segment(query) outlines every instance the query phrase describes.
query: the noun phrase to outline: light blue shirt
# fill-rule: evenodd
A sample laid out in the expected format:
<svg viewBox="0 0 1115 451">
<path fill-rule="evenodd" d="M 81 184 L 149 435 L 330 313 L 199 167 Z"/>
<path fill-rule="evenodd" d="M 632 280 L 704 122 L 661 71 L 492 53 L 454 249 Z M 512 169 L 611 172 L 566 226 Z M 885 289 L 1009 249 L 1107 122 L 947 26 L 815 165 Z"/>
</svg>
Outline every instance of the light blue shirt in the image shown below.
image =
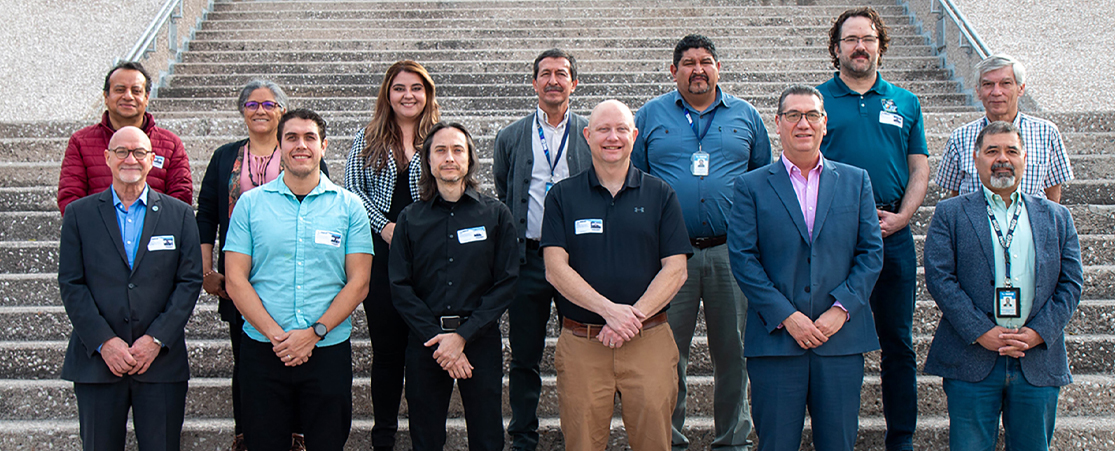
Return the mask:
<svg viewBox="0 0 1115 451">
<path fill-rule="evenodd" d="M 133 268 L 134 263 L 141 237 L 146 214 L 146 206 L 149 188 L 146 184 L 143 190 L 135 202 L 129 207 L 124 206 L 118 195 L 111 185 L 108 189 L 112 192 L 113 202 L 116 212 L 117 221 L 127 257 L 129 267 Z"/>
<path fill-rule="evenodd" d="M 284 182 L 285 172 L 280 177 L 242 195 L 233 212 L 224 251 L 241 253 L 251 257 L 252 265 L 249 280 L 270 316 L 286 331 L 308 328 L 320 319 L 347 282 L 344 256 L 355 253 L 374 254 L 369 218 L 359 196 L 337 186 L 323 175 L 318 185 L 300 202 Z M 351 319 L 347 319 L 330 331 L 316 346 L 328 346 L 345 342 L 351 335 Z M 268 342 L 267 338 L 246 321 L 243 330 L 252 340 Z"/>
<path fill-rule="evenodd" d="M 983 186 L 983 192 L 1005 238 L 1011 219 L 1017 209 L 1021 210 L 1009 249 L 1011 257 L 1011 285 L 1020 289 L 1019 310 L 1020 318 L 995 318 L 997 324 L 1005 328 L 1016 329 L 1025 325 L 1033 305 L 1036 271 L 1036 253 L 1031 226 L 1025 204 L 1017 190 L 1010 195 L 1012 205 L 1008 208 L 1001 197 Z M 995 263 L 995 287 L 1004 287 L 1006 278 L 1005 259 L 1003 248 L 992 225 L 988 222 L 991 238 Z"/>
<path fill-rule="evenodd" d="M 639 131 L 631 157 L 634 166 L 664 181 L 674 189 L 682 206 L 682 211 L 690 238 L 713 237 L 727 234 L 727 222 L 734 194 L 733 188 L 735 179 L 746 172 L 765 166 L 771 162 L 771 149 L 769 135 L 757 110 L 748 102 L 721 92 L 718 86 L 716 101 L 703 112 L 698 112 L 675 90 L 651 100 L 638 110 L 635 116 L 635 125 Z M 698 139 L 685 114 L 686 110 L 703 139 L 699 141 L 701 150 L 709 154 L 708 176 L 694 176 L 691 168 L 691 161 L 694 153 L 698 152 Z"/>
</svg>

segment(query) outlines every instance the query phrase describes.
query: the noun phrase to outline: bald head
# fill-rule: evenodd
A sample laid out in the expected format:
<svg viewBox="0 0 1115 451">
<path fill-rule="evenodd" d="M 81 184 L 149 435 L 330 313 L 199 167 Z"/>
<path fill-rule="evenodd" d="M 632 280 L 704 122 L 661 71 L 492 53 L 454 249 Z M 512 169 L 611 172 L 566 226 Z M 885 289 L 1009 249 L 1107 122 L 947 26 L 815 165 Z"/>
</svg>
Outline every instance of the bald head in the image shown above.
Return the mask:
<svg viewBox="0 0 1115 451">
<path fill-rule="evenodd" d="M 611 164 L 616 163 L 625 164 L 629 159 L 638 131 L 635 127 L 632 112 L 626 105 L 617 100 L 607 100 L 597 105 L 592 112 L 589 119 L 589 124 L 584 130 L 584 135 L 590 147 L 594 164 Z"/>
<path fill-rule="evenodd" d="M 126 126 L 115 132 L 109 141 L 108 149 L 104 152 L 106 163 L 112 171 L 114 186 L 118 184 L 129 185 L 143 185 L 152 166 L 154 156 L 150 139 L 142 130 L 133 126 Z"/>
</svg>

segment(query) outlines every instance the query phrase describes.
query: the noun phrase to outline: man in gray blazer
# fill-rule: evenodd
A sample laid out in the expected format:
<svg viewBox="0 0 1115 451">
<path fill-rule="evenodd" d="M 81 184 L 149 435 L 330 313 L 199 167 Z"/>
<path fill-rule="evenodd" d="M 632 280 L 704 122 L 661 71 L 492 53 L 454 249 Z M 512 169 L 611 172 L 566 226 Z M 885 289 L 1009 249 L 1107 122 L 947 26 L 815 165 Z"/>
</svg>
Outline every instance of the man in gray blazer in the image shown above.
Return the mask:
<svg viewBox="0 0 1115 451">
<path fill-rule="evenodd" d="M 852 450 L 856 440 L 865 354 L 879 348 L 869 297 L 883 264 L 883 244 L 869 176 L 865 170 L 826 159 L 819 150 L 827 125 L 823 96 L 814 88 L 797 84 L 782 91 L 775 122 L 783 148 L 781 160 L 738 177 L 734 184 L 735 195 L 729 222 L 728 243 L 733 273 L 748 301 L 744 354 L 748 360 L 753 416 L 760 451 L 798 451 L 807 407 L 810 413 L 814 448 L 819 451 Z"/>
<path fill-rule="evenodd" d="M 84 450 L 124 450 L 129 407 L 133 412 L 135 432 L 140 450 L 179 450 L 189 370 L 183 330 L 198 298 L 202 283 L 199 235 L 190 205 L 149 188 L 145 180 L 155 157 L 149 138 L 138 128 L 128 126 L 115 132 L 103 154 L 113 176 L 112 187 L 100 193 L 82 198 L 66 206 L 61 235 L 58 278 L 62 300 L 73 327 L 62 370 L 62 379 L 73 381 L 78 403 L 80 430 Z"/>
<path fill-rule="evenodd" d="M 549 49 L 534 59 L 532 84 L 539 98 L 537 110 L 499 131 L 495 143 L 493 171 L 498 198 L 511 209 L 518 236 L 520 274 L 517 291 L 509 311 L 509 338 L 512 354 L 509 375 L 509 394 L 512 417 L 507 429 L 512 438 L 513 449 L 535 450 L 538 440 L 538 420 L 536 412 L 541 388 L 540 364 L 552 301 L 556 292 L 546 280 L 544 264 L 539 247 L 546 194 L 554 184 L 591 166 L 591 156 L 582 129 L 589 124 L 585 118 L 569 110 L 569 99 L 578 84 L 576 61 L 572 55 L 560 49 Z"/>
<path fill-rule="evenodd" d="M 977 137 L 973 157 L 983 189 L 939 202 L 926 236 L 924 265 L 927 285 L 942 314 L 923 372 L 943 376 L 950 420 L 950 448 L 954 451 L 993 449 L 996 443 L 1000 415 L 1006 432 L 1006 448 L 1014 450 L 1047 450 L 1053 433 L 1059 388 L 1071 382 L 1063 331 L 1078 304 L 1083 284 L 1079 243 L 1069 210 L 1055 203 L 1019 191 L 1025 166 L 1025 150 L 1018 127 L 998 120 L 985 127 Z"/>
</svg>

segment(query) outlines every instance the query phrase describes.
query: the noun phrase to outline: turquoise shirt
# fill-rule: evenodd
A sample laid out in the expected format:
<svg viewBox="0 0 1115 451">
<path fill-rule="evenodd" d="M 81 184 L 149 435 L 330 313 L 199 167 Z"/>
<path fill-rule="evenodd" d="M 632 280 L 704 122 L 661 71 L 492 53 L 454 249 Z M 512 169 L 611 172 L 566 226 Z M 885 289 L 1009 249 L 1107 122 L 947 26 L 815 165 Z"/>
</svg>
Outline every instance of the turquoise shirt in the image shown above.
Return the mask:
<svg viewBox="0 0 1115 451">
<path fill-rule="evenodd" d="M 146 214 L 146 207 L 149 187 L 145 185 L 143 190 L 135 202 L 129 207 L 125 207 L 112 186 L 108 188 L 112 193 L 113 203 L 115 208 L 117 220 L 128 261 L 129 267 L 133 269 Z"/>
<path fill-rule="evenodd" d="M 323 174 L 318 185 L 300 203 L 284 182 L 285 172 L 280 177 L 241 195 L 232 214 L 224 250 L 249 255 L 252 262 L 249 280 L 270 316 L 286 331 L 308 328 L 320 319 L 347 282 L 345 270 L 345 255 L 356 253 L 374 254 L 368 214 L 358 196 L 335 185 Z M 336 345 L 350 338 L 351 319 L 347 319 L 330 331 L 316 346 Z M 268 342 L 267 338 L 246 321 L 243 330 L 252 340 Z"/>
<path fill-rule="evenodd" d="M 1009 249 L 1011 257 L 1011 285 L 1020 289 L 1019 310 L 1020 318 L 996 318 L 996 323 L 1005 328 L 1016 329 L 1025 325 L 1033 305 L 1036 271 L 1036 252 L 1030 222 L 1025 204 L 1017 190 L 1010 195 L 1011 204 L 1008 209 L 1001 196 L 993 193 L 985 186 L 981 185 L 985 196 L 1005 238 L 1012 218 L 1017 208 L 1021 210 Z M 994 280 L 996 287 L 1005 287 L 1006 274 L 1004 250 L 992 225 L 988 221 L 987 226 L 990 231 L 995 263 Z"/>
<path fill-rule="evenodd" d="M 817 87 L 824 97 L 824 105 L 828 117 L 827 132 L 822 141 L 821 152 L 827 159 L 862 168 L 868 172 L 877 204 L 899 201 L 904 194 L 909 180 L 908 155 L 928 155 L 920 102 L 915 95 L 884 80 L 877 74 L 875 85 L 862 95 L 850 89 L 840 78 L 837 71 L 832 79 Z"/>
</svg>

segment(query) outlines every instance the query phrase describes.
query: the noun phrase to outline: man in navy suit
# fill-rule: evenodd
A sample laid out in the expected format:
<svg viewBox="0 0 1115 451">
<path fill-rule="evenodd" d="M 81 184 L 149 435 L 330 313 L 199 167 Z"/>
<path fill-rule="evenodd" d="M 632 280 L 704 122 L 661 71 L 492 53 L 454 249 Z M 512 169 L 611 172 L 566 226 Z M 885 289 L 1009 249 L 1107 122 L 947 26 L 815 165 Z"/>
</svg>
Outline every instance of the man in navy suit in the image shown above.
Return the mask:
<svg viewBox="0 0 1115 451">
<path fill-rule="evenodd" d="M 198 298 L 202 281 L 199 236 L 191 207 L 182 201 L 150 189 L 145 180 L 155 157 L 149 138 L 137 127 L 123 127 L 113 135 L 103 156 L 113 175 L 112 187 L 98 194 L 87 196 L 66 206 L 61 235 L 58 277 L 62 300 L 73 327 L 62 370 L 62 378 L 73 382 L 79 410 L 80 433 L 85 450 L 124 450 L 128 410 L 132 409 L 139 450 L 179 450 L 189 370 L 183 330 Z"/>
<path fill-rule="evenodd" d="M 826 159 L 819 153 L 827 122 L 822 94 L 812 87 L 799 85 L 787 88 L 781 95 L 775 122 L 783 147 L 781 160 L 736 178 L 728 241 L 733 274 L 749 301 L 744 349 L 752 388 L 752 412 L 758 439 L 758 450 L 799 450 L 806 407 L 811 415 L 814 446 L 818 451 L 852 450 L 856 439 L 864 363 L 863 353 L 880 349 L 868 300 L 883 263 L 882 240 L 870 180 L 865 170 Z"/>
<path fill-rule="evenodd" d="M 1026 154 L 1019 129 L 1009 122 L 991 122 L 978 136 L 973 154 L 982 190 L 939 202 L 926 236 L 924 265 L 928 289 L 943 313 L 923 371 L 943 377 L 950 421 L 950 448 L 954 451 L 995 449 L 1000 415 L 1004 426 L 1007 450 L 1048 450 L 1054 427 L 1059 387 L 1071 383 L 1063 332 L 1080 300 L 1083 279 L 1079 243 L 1070 213 L 1064 206 L 1020 192 Z"/>
</svg>

